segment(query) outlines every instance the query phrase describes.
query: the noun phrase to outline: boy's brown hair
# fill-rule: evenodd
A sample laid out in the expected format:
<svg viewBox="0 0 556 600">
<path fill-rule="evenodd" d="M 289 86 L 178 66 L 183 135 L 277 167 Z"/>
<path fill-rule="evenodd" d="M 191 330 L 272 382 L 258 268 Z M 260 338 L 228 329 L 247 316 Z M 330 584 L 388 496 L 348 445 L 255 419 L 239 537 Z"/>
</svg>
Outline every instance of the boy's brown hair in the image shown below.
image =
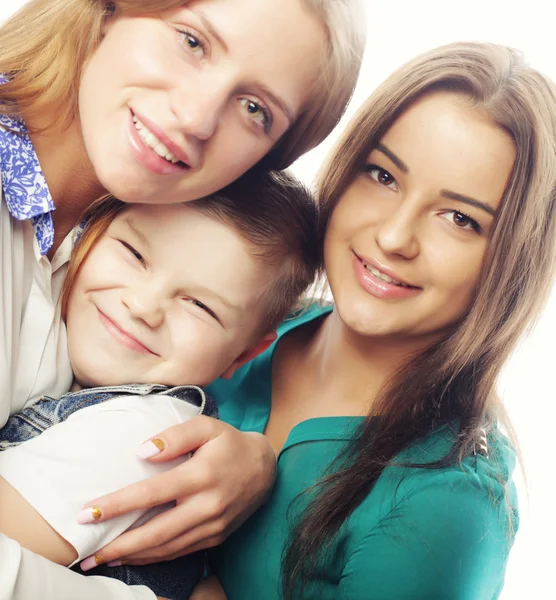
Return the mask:
<svg viewBox="0 0 556 600">
<path fill-rule="evenodd" d="M 311 194 L 301 182 L 288 173 L 254 168 L 219 192 L 198 200 L 191 202 L 187 205 L 235 229 L 248 244 L 254 256 L 268 264 L 268 268 L 277 272 L 271 284 L 260 290 L 260 301 L 265 307 L 264 330 L 270 332 L 294 308 L 301 295 L 313 282 L 320 263 L 317 221 L 317 207 Z M 127 205 L 111 196 L 107 196 L 95 202 L 84 215 L 85 227 L 74 248 L 61 293 L 61 303 L 62 317 L 66 318 L 69 296 L 82 264 L 115 217 L 126 209 Z"/>
</svg>

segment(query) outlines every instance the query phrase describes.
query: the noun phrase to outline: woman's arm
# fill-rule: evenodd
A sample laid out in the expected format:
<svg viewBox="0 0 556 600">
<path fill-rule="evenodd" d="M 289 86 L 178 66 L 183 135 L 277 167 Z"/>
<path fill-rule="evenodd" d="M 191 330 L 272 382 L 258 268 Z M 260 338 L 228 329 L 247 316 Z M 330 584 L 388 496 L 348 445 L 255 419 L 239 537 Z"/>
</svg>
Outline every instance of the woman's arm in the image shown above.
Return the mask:
<svg viewBox="0 0 556 600">
<path fill-rule="evenodd" d="M 500 493 L 500 488 L 494 481 L 491 490 L 476 474 L 451 472 L 447 474 L 438 473 L 431 482 L 401 501 L 389 515 L 363 538 L 344 569 L 337 596 L 343 600 L 364 598 L 370 589 L 375 600 L 382 600 L 424 598 L 431 600 L 493 600 L 502 585 L 506 562 L 513 538 L 508 532 L 508 520 L 505 499 Z"/>
<path fill-rule="evenodd" d="M 147 462 L 163 463 L 192 451 L 194 455 L 190 460 L 164 473 L 88 503 L 101 509 L 102 515 L 97 524 L 135 510 L 177 500 L 177 506 L 156 517 L 143 526 L 125 533 L 99 551 L 107 562 L 125 558 L 130 564 L 145 564 L 174 558 L 219 544 L 263 504 L 274 483 L 276 457 L 268 441 L 262 434 L 242 432 L 227 424 L 211 418 L 201 416 L 170 428 L 155 436 L 163 442 L 164 450 Z"/>
</svg>

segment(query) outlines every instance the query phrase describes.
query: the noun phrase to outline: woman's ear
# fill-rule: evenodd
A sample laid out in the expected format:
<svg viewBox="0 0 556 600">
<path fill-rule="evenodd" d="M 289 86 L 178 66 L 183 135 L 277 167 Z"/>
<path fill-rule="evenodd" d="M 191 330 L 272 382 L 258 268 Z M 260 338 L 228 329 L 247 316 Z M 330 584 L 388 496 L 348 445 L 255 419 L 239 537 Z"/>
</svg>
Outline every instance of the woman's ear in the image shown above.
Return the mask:
<svg viewBox="0 0 556 600">
<path fill-rule="evenodd" d="M 230 379 L 238 368 L 239 368 L 248 362 L 252 360 L 257 356 L 267 350 L 277 338 L 277 331 L 271 331 L 264 336 L 256 345 L 248 349 L 235 359 L 233 363 L 220 375 L 221 378 L 226 379 Z"/>
</svg>

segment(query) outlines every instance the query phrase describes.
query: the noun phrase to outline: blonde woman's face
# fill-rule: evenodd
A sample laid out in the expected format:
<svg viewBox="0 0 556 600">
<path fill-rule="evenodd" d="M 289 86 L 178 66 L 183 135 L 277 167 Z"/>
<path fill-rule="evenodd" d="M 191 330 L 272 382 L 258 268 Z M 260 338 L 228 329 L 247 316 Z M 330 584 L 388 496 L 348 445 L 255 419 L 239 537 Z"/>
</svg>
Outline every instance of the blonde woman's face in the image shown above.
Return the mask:
<svg viewBox="0 0 556 600">
<path fill-rule="evenodd" d="M 299 115 L 310 96 L 314 81 L 326 52 L 325 30 L 300 0 L 195 0 L 179 8 L 151 16 L 127 14 L 115 17 L 106 27 L 105 37 L 86 65 L 81 79 L 79 95 L 80 120 L 86 148 L 101 184 L 120 200 L 144 203 L 175 203 L 203 197 L 229 184 L 268 153 Z"/>
<path fill-rule="evenodd" d="M 356 177 L 339 202 L 331 217 L 325 243 L 325 263 L 332 291 L 342 320 L 361 334 L 418 339 L 435 338 L 462 316 L 472 303 L 482 266 L 489 235 L 515 160 L 515 147 L 510 136 L 462 98 L 452 93 L 437 93 L 425 97 L 410 107 L 392 126 L 369 155 L 365 167 Z"/>
</svg>

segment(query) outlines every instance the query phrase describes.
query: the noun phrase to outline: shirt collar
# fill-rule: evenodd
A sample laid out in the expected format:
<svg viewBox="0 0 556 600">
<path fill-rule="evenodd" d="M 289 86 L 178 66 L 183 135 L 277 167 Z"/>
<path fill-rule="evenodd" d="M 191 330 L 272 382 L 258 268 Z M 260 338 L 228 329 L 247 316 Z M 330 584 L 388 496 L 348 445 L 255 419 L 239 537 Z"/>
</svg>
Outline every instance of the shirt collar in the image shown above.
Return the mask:
<svg viewBox="0 0 556 600">
<path fill-rule="evenodd" d="M 21 118 L 4 115 L 0 115 L 0 162 L 1 180 L 4 198 L 10 213 L 16 220 L 31 220 L 41 255 L 45 255 L 53 245 L 54 237 L 54 226 L 52 216 L 55 207 L 29 134 L 24 122 Z"/>
</svg>

